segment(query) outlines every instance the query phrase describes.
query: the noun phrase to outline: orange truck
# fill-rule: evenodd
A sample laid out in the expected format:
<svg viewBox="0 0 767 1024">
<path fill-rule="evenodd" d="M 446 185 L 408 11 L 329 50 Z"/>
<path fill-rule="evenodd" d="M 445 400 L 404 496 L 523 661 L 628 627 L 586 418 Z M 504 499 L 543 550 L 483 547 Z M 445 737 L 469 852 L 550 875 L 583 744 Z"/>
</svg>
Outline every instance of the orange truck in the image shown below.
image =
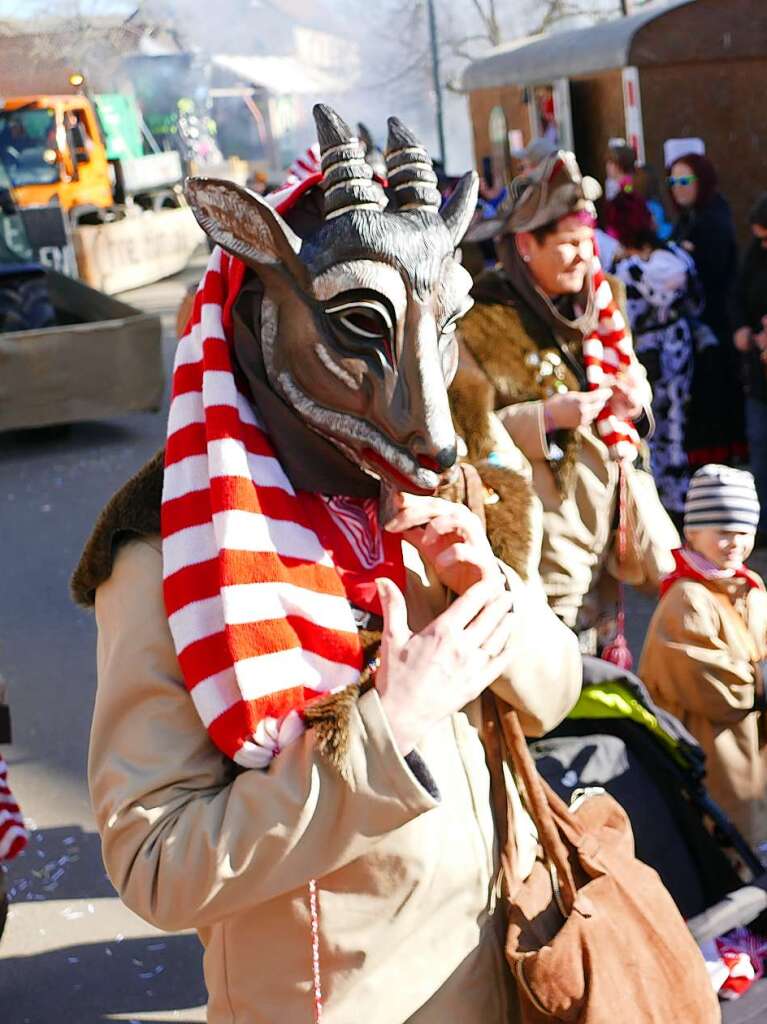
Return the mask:
<svg viewBox="0 0 767 1024">
<path fill-rule="evenodd" d="M 22 96 L 4 99 L 0 107 L 0 157 L 10 177 L 14 198 L 23 213 L 60 207 L 74 249 L 78 274 L 88 285 L 110 294 L 151 283 L 181 270 L 202 240 L 201 232 L 181 190 L 182 168 L 178 152 L 160 152 L 147 132 L 137 107 L 129 97 L 111 93 L 98 96 L 74 94 Z M 46 259 L 46 254 L 57 252 L 57 247 L 40 245 L 41 261 L 67 271 L 61 260 Z"/>
</svg>

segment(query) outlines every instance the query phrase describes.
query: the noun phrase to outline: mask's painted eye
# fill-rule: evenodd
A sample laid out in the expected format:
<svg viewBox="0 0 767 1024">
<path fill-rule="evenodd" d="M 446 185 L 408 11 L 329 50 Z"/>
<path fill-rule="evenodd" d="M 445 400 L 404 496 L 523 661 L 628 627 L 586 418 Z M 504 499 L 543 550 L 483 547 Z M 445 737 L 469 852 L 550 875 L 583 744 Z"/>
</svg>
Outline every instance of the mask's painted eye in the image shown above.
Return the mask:
<svg viewBox="0 0 767 1024">
<path fill-rule="evenodd" d="M 384 305 L 373 300 L 360 300 L 327 306 L 325 311 L 333 320 L 336 327 L 340 327 L 346 336 L 352 340 L 377 343 L 383 347 L 387 357 L 391 362 L 391 357 L 394 333 L 394 328 L 389 311 Z"/>
<path fill-rule="evenodd" d="M 371 340 L 383 338 L 389 339 L 392 332 L 392 325 L 388 310 L 381 304 L 371 301 L 357 301 L 326 307 L 326 312 L 330 315 L 342 326 L 354 334 Z"/>
</svg>

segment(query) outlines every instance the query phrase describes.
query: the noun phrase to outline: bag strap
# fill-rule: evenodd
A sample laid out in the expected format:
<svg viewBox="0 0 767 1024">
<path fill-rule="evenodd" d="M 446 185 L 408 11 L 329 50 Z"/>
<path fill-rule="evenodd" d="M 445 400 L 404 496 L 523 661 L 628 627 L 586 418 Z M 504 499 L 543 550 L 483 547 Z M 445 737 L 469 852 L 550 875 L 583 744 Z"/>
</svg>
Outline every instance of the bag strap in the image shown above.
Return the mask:
<svg viewBox="0 0 767 1024">
<path fill-rule="evenodd" d="M 500 721 L 502 734 L 516 774 L 524 788 L 527 801 L 527 808 L 537 829 L 538 837 L 549 865 L 555 869 L 566 913 L 571 914 L 578 894 L 567 851 L 552 813 L 552 801 L 557 799 L 551 790 L 545 787 L 532 758 L 516 711 L 495 695 L 496 712 Z"/>
<path fill-rule="evenodd" d="M 494 696 L 490 690 L 485 690 L 481 696 L 482 719 L 482 737 L 490 779 L 491 796 L 493 807 L 493 813 L 499 838 L 500 857 L 508 895 L 513 892 L 513 865 L 516 860 L 516 849 L 512 817 L 503 770 L 503 766 L 505 759 L 499 715 Z"/>
<path fill-rule="evenodd" d="M 633 658 L 625 634 L 625 588 L 623 580 L 619 578 L 615 637 L 610 644 L 605 645 L 601 658 L 606 661 L 626 670 L 633 668 Z M 628 544 L 629 516 L 627 467 L 622 460 L 619 464 L 619 481 L 617 511 L 618 515 L 617 535 L 618 545 L 618 561 L 620 566 L 625 565 Z"/>
</svg>

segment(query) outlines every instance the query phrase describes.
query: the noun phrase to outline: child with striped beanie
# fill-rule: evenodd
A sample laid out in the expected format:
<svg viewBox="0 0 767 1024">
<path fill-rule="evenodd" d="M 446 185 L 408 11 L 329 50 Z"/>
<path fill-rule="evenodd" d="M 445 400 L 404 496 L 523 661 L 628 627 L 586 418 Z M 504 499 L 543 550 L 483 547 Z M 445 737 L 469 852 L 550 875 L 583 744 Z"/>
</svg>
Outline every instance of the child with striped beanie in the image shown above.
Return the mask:
<svg viewBox="0 0 767 1024">
<path fill-rule="evenodd" d="M 682 720 L 704 749 L 707 760 L 707 786 L 714 800 L 725 810 L 754 848 L 767 844 L 767 742 L 764 660 L 767 655 L 767 594 L 761 577 L 744 565 L 754 546 L 760 507 L 751 473 L 712 463 L 701 468 L 693 475 L 685 502 L 684 525 L 685 545 L 675 552 L 676 568 L 661 585 L 661 599 L 650 623 L 638 671 L 657 703 Z"/>
</svg>

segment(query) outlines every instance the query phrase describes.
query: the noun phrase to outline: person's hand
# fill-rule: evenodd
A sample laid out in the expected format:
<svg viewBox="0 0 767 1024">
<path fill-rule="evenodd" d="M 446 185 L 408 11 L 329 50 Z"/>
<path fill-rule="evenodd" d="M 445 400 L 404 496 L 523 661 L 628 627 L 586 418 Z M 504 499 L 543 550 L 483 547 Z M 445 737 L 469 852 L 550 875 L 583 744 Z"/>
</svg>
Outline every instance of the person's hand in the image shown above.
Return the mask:
<svg viewBox="0 0 767 1024">
<path fill-rule="evenodd" d="M 695 246 L 693 242 L 687 241 L 681 242 L 681 247 L 689 253 L 695 253 Z"/>
<path fill-rule="evenodd" d="M 399 534 L 416 548 L 424 559 L 432 566 L 441 583 L 456 594 L 461 595 L 471 586 L 482 580 L 488 580 L 497 591 L 505 587 L 505 578 L 496 560 L 480 519 L 464 505 L 433 497 L 400 493 L 394 498 L 399 511 L 384 525 L 387 531 Z"/>
<path fill-rule="evenodd" d="M 573 429 L 580 426 L 587 426 L 594 421 L 612 394 L 609 388 L 600 388 L 595 390 L 586 392 L 569 391 L 554 395 L 544 401 L 545 418 L 548 429 Z"/>
<path fill-rule="evenodd" d="M 410 753 L 432 727 L 476 698 L 503 672 L 508 656 L 506 650 L 512 628 L 511 595 L 505 590 L 499 591 L 485 580 L 474 584 L 421 632 L 412 634 L 408 626 L 405 600 L 397 585 L 385 578 L 379 578 L 377 584 L 384 622 L 380 653 L 380 666 L 376 674 L 376 687 L 397 747 L 404 756 Z"/>
<path fill-rule="evenodd" d="M 646 387 L 642 384 L 625 380 L 618 380 L 613 387 L 610 403 L 613 413 L 621 419 L 633 420 L 639 417 L 643 410 Z"/>
<path fill-rule="evenodd" d="M 743 353 L 747 352 L 751 349 L 753 338 L 753 334 L 751 328 L 744 326 L 735 331 L 733 338 L 733 342 L 736 350 Z"/>
</svg>

